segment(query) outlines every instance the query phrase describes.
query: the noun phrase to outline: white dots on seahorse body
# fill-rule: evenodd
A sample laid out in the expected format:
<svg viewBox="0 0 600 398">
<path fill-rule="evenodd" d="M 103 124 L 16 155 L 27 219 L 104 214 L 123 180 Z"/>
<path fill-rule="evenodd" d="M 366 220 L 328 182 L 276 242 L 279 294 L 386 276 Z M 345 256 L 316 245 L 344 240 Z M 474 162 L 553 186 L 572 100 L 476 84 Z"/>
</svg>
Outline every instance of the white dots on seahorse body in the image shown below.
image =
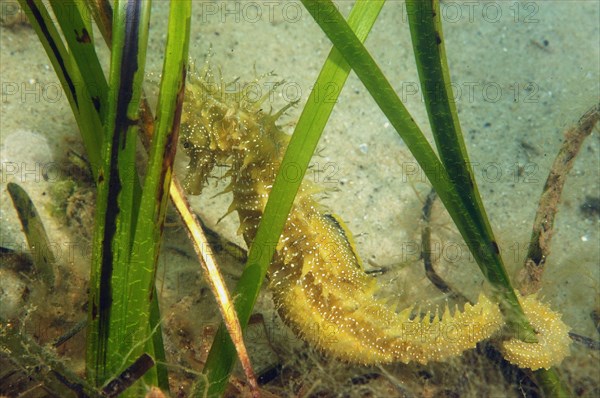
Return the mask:
<svg viewBox="0 0 600 398">
<path fill-rule="evenodd" d="M 521 305 L 525 313 L 536 332 L 537 343 L 528 343 L 515 338 L 503 343 L 503 352 L 506 359 L 517 366 L 529 368 L 535 370 L 542 368 L 548 369 L 553 366 L 560 364 L 565 357 L 569 355 L 571 339 L 568 334 L 569 328 L 560 318 L 559 314 L 553 311 L 547 306 L 538 301 L 534 296 L 523 297 L 517 293 Z"/>
<path fill-rule="evenodd" d="M 373 280 L 362 271 L 349 240 L 350 234 L 325 216 L 311 196 L 315 189 L 303 182 L 277 247 L 276 263 L 271 267 L 270 284 L 279 309 L 287 323 L 292 324 L 306 340 L 323 350 L 341 359 L 365 364 L 384 363 L 395 361 L 424 363 L 460 354 L 464 350 L 475 347 L 475 342 L 489 337 L 503 324 L 498 306 L 482 295 L 475 306 L 465 305 L 463 312 L 455 310 L 453 317 L 449 310 L 428 312 L 421 317 L 409 308 L 398 313 L 373 297 Z M 217 164 L 231 166 L 226 176 L 231 178 L 231 190 L 235 200 L 230 210 L 237 210 L 240 220 L 240 229 L 248 245 L 253 240 L 276 174 L 287 139 L 272 118 L 242 99 L 241 92 L 231 92 L 230 87 L 213 77 L 209 69 L 202 75 L 190 77 L 190 83 L 186 87 L 186 104 L 182 121 L 190 162 L 189 173 L 204 173 L 196 184 L 205 183 L 213 167 Z M 505 350 L 519 366 L 544 366 L 556 362 L 568 353 L 565 328 L 557 315 L 549 310 L 525 303 L 531 311 L 532 324 L 539 329 L 539 347 L 549 347 L 548 351 L 556 353 L 553 358 L 544 358 L 545 350 L 541 348 L 532 355 L 510 342 L 505 343 Z M 451 340 L 442 338 L 436 331 L 454 325 L 465 324 L 469 327 L 453 327 Z M 519 352 L 523 353 L 524 360 L 518 358 Z"/>
</svg>

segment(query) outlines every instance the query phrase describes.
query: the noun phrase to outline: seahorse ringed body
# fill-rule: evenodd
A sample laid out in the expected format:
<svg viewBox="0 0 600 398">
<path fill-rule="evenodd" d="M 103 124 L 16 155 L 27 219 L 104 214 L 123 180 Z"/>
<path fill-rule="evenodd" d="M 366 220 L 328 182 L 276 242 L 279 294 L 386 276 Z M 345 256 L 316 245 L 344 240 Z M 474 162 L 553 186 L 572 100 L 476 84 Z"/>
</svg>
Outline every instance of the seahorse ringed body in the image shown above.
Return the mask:
<svg viewBox="0 0 600 398">
<path fill-rule="evenodd" d="M 353 245 L 350 233 L 339 220 L 325 211 L 313 198 L 316 187 L 304 180 L 277 246 L 275 256 L 270 269 L 270 287 L 283 318 L 305 340 L 329 354 L 346 361 L 367 364 L 413 361 L 424 364 L 458 355 L 497 332 L 504 323 L 499 307 L 482 294 L 475 305 L 466 304 L 463 310 L 446 308 L 440 313 L 415 314 L 414 307 L 397 312 L 375 297 L 377 287 L 376 280 L 365 273 Z M 234 90 L 222 81 L 216 81 L 208 68 L 203 75 L 191 77 L 186 90 L 186 105 L 182 122 L 182 143 L 191 160 L 184 184 L 190 193 L 199 194 L 211 171 L 218 164 L 229 165 L 230 186 L 226 189 L 232 192 L 234 199 L 228 211 L 236 211 L 240 221 L 240 232 L 249 246 L 253 240 L 289 137 L 277 126 L 276 121 L 286 108 L 275 114 L 267 114 L 260 109 L 262 101 L 248 102 L 249 86 Z M 546 332 L 552 341 L 543 340 L 536 346 L 540 360 L 525 360 L 522 351 L 532 347 L 507 342 L 504 347 L 508 358 L 521 366 L 547 367 L 560 362 L 568 352 L 568 341 Z M 522 302 L 535 314 L 543 312 L 547 320 L 551 318 L 558 336 L 566 333 L 559 316 L 538 302 L 527 299 Z M 542 355 L 556 343 L 562 348 L 553 350 L 558 354 Z"/>
</svg>

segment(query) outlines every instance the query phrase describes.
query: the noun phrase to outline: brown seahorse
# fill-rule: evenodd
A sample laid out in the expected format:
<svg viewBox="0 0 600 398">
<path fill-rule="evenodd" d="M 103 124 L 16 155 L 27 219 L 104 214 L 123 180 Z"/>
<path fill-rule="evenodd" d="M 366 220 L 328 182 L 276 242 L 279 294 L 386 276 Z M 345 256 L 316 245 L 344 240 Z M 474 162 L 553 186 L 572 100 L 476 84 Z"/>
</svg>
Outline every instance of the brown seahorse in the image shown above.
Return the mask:
<svg viewBox="0 0 600 398">
<path fill-rule="evenodd" d="M 343 360 L 365 364 L 413 361 L 424 364 L 458 355 L 497 332 L 504 323 L 498 306 L 481 293 L 475 305 L 465 304 L 464 310 L 445 308 L 443 312 L 416 315 L 413 307 L 397 312 L 380 299 L 376 299 L 377 284 L 375 279 L 365 273 L 354 247 L 351 234 L 341 221 L 329 214 L 312 198 L 316 188 L 305 180 L 302 184 L 277 245 L 275 255 L 269 271 L 270 286 L 282 317 L 301 337 L 323 351 Z M 260 105 L 276 87 L 254 102 L 249 100 L 253 84 L 235 88 L 237 81 L 228 84 L 216 79 L 208 67 L 199 75 L 191 75 L 186 90 L 186 104 L 182 121 L 182 144 L 190 160 L 184 185 L 190 194 L 199 194 L 216 164 L 229 166 L 230 184 L 226 190 L 233 193 L 233 201 L 228 212 L 236 211 L 240 221 L 240 232 L 249 246 L 253 240 L 289 138 L 275 122 L 289 106 L 274 114 L 263 112 Z M 523 367 L 548 367 L 560 361 L 569 352 L 563 338 L 560 342 L 559 357 L 528 360 L 518 352 L 531 350 L 532 345 L 506 344 L 507 357 Z M 559 316 L 535 301 L 522 300 L 525 306 L 544 309 L 546 316 L 563 325 Z M 538 352 L 547 350 L 545 344 L 556 345 L 556 340 L 534 344 Z M 566 336 L 564 327 L 557 335 Z"/>
</svg>

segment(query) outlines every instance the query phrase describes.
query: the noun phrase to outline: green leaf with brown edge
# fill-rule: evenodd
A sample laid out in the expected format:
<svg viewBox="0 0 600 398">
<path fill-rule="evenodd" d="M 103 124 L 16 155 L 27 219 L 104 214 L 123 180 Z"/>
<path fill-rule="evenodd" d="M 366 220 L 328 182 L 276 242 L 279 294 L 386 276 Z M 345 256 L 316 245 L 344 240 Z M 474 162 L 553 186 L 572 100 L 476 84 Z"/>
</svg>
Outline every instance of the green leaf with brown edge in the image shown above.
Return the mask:
<svg viewBox="0 0 600 398">
<path fill-rule="evenodd" d="M 28 18 L 31 25 L 37 34 L 59 79 L 75 118 L 81 134 L 95 181 L 101 164 L 101 150 L 103 138 L 103 130 L 102 121 L 95 107 L 93 98 L 86 85 L 81 72 L 73 56 L 68 50 L 44 3 L 39 0 L 18 0 Z"/>
<path fill-rule="evenodd" d="M 109 79 L 108 112 L 105 125 L 105 136 L 103 148 L 103 164 L 99 173 L 96 218 L 96 226 L 92 256 L 92 275 L 90 283 L 90 302 L 88 334 L 88 348 L 86 356 L 88 376 L 97 386 L 101 386 L 110 378 L 130 364 L 133 359 L 127 356 L 133 346 L 145 343 L 133 340 L 138 331 L 129 327 L 131 321 L 128 317 L 127 304 L 131 287 L 139 282 L 138 270 L 130 265 L 133 237 L 136 226 L 138 205 L 141 193 L 137 184 L 136 162 L 137 120 L 144 70 L 150 11 L 150 2 L 118 1 L 115 5 L 113 28 L 113 41 Z M 143 325 L 145 333 L 148 325 Z"/>
<path fill-rule="evenodd" d="M 156 305 L 155 286 L 155 274 L 166 213 L 174 161 L 178 140 L 178 135 L 187 65 L 191 16 L 191 1 L 171 2 L 168 34 L 158 103 L 156 113 L 156 122 L 149 155 L 149 161 L 140 204 L 129 268 L 135 271 L 135 283 L 128 287 L 128 299 L 125 306 L 133 341 L 143 341 L 150 338 L 148 326 L 153 309 Z M 129 352 L 132 357 L 142 355 L 144 346 L 136 346 Z"/>
</svg>

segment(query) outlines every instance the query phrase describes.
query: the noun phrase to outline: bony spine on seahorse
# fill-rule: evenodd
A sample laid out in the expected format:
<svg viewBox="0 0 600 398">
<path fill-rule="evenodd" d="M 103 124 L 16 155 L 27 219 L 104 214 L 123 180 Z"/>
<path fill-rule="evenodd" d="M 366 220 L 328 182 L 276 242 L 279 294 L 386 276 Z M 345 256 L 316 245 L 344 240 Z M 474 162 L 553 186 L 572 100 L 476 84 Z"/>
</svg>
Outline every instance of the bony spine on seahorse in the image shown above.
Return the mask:
<svg viewBox="0 0 600 398">
<path fill-rule="evenodd" d="M 397 312 L 375 297 L 377 282 L 365 273 L 352 241 L 351 235 L 342 222 L 326 212 L 311 196 L 317 189 L 305 180 L 301 187 L 280 238 L 270 270 L 270 285 L 281 314 L 288 324 L 309 343 L 340 359 L 365 364 L 414 361 L 423 364 L 458 355 L 497 332 L 504 323 L 499 308 L 482 293 L 475 305 L 466 304 L 462 311 L 445 308 L 444 312 L 413 316 L 414 307 Z M 205 69 L 202 75 L 192 75 L 186 89 L 186 102 L 182 122 L 182 143 L 191 160 L 184 185 L 191 194 L 199 194 L 211 171 L 217 164 L 231 166 L 227 175 L 232 179 L 227 189 L 233 193 L 233 201 L 228 212 L 237 211 L 240 221 L 240 231 L 249 245 L 253 240 L 289 137 L 275 123 L 287 107 L 275 114 L 267 114 L 260 108 L 262 101 L 277 88 L 273 86 L 262 98 L 254 102 L 248 100 L 259 79 L 239 89 L 214 78 L 210 69 Z M 518 365 L 531 368 L 548 367 L 560 362 L 568 353 L 568 329 L 557 314 L 535 300 L 528 298 L 520 301 L 529 315 L 539 323 L 532 324 L 540 333 L 539 343 L 531 345 L 509 341 L 504 346 L 507 358 Z M 550 330 L 540 326 L 545 320 L 553 325 Z M 527 353 L 531 348 L 538 352 L 532 356 Z"/>
</svg>

